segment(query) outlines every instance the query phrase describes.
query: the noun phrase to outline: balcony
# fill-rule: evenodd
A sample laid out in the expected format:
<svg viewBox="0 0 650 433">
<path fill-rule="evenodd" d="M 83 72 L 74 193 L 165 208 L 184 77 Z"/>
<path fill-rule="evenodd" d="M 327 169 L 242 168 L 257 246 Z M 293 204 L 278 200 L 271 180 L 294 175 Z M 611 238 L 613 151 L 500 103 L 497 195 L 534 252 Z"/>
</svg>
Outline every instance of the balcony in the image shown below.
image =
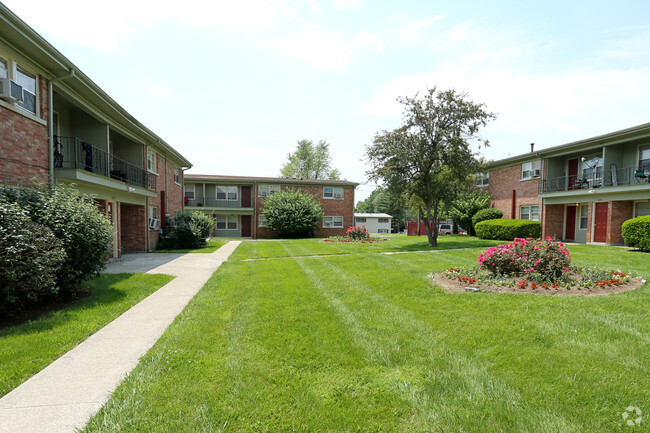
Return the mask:
<svg viewBox="0 0 650 433">
<path fill-rule="evenodd" d="M 139 167 L 135 166 L 75 137 L 65 137 L 55 136 L 54 168 L 70 168 L 83 170 L 132 185 L 156 191 L 156 176 Z"/>
<path fill-rule="evenodd" d="M 225 208 L 232 209 L 248 209 L 252 208 L 252 199 L 244 200 L 240 198 L 232 200 L 218 199 L 210 197 L 208 198 L 186 199 L 185 205 L 191 207 Z"/>
<path fill-rule="evenodd" d="M 633 167 L 604 171 L 598 171 L 588 174 L 556 177 L 547 179 L 540 182 L 539 189 L 539 193 L 547 193 L 587 189 L 591 190 L 603 187 L 616 187 L 630 185 L 641 185 L 650 183 L 650 166 L 645 166 L 640 167 Z"/>
</svg>

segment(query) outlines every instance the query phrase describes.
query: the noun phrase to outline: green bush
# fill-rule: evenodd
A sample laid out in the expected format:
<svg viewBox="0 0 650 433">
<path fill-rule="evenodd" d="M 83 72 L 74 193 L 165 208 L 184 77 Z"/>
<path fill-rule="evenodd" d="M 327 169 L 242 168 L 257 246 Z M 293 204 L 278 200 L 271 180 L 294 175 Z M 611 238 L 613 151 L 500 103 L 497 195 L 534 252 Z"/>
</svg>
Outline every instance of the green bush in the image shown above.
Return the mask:
<svg viewBox="0 0 650 433">
<path fill-rule="evenodd" d="M 516 238 L 529 238 L 538 239 L 541 235 L 541 224 L 537 221 L 510 219 L 494 219 L 480 222 L 475 227 L 477 236 L 482 239 L 507 240 L 513 240 Z"/>
<path fill-rule="evenodd" d="M 207 215 L 199 211 L 185 210 L 178 212 L 171 222 L 171 227 L 167 235 L 160 239 L 160 249 L 196 249 L 206 246 L 206 241 L 215 226 L 215 221 Z"/>
<path fill-rule="evenodd" d="M 264 206 L 263 213 L 267 221 L 266 225 L 268 229 L 277 231 L 281 236 L 290 237 L 306 237 L 313 236 L 313 232 L 317 225 L 323 219 L 323 213 L 320 203 L 310 194 L 294 189 L 288 189 L 277 192 L 270 196 L 265 198 L 263 205 Z"/>
<path fill-rule="evenodd" d="M 32 222 L 29 218 L 28 212 L 15 203 L 0 202 L 0 313 L 10 313 L 21 308 L 26 304 L 36 302 L 45 297 L 55 295 L 57 291 L 56 282 L 57 272 L 66 255 L 59 242 L 48 227 Z"/>
<path fill-rule="evenodd" d="M 625 221 L 622 226 L 622 235 L 626 245 L 644 251 L 650 251 L 650 215 L 648 216 L 642 216 Z"/>
<path fill-rule="evenodd" d="M 475 227 L 478 222 L 489 220 L 496 219 L 500 219 L 503 217 L 503 213 L 500 209 L 486 208 L 488 209 L 483 209 L 477 212 L 472 218 L 472 222 Z"/>
<path fill-rule="evenodd" d="M 61 186 L 56 186 L 51 189 L 44 187 L 22 188 L 4 187 L 0 188 L 0 201 L 8 203 L 14 202 L 26 211 L 33 222 L 47 226 L 58 240 L 66 253 L 65 259 L 60 265 L 57 272 L 57 283 L 61 297 L 69 297 L 75 294 L 82 281 L 98 273 L 105 265 L 113 239 L 113 229 L 108 219 L 98 209 L 94 200 L 74 189 Z"/>
</svg>

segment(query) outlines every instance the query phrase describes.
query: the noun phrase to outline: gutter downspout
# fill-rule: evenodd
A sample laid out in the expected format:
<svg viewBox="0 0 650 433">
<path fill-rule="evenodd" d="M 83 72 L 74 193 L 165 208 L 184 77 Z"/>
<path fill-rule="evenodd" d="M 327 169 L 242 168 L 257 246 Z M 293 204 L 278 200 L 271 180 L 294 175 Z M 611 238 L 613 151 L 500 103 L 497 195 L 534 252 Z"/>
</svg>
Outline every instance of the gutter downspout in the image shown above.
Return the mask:
<svg viewBox="0 0 650 433">
<path fill-rule="evenodd" d="M 49 147 L 48 151 L 49 155 L 48 158 L 49 186 L 53 187 L 55 182 L 54 171 L 54 140 L 53 109 L 53 83 L 67 79 L 75 76 L 75 72 L 73 68 L 70 68 L 68 74 L 48 80 L 48 139 Z"/>
</svg>

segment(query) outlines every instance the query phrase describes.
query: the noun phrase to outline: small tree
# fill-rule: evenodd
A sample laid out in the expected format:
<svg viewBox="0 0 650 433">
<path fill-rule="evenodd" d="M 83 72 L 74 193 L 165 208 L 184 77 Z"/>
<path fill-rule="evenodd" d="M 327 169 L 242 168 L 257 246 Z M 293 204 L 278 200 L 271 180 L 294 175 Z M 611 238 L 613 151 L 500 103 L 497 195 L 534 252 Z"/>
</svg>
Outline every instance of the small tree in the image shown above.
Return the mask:
<svg viewBox="0 0 650 433">
<path fill-rule="evenodd" d="M 449 216 L 462 227 L 467 230 L 468 235 L 474 236 L 476 235 L 472 218 L 481 210 L 489 208 L 491 199 L 491 195 L 483 193 L 471 192 L 460 197 L 454 201 L 449 211 Z"/>
<path fill-rule="evenodd" d="M 273 194 L 265 198 L 263 204 L 263 213 L 267 221 L 266 225 L 268 229 L 277 231 L 281 236 L 292 237 L 306 237 L 313 236 L 313 232 L 319 222 L 323 217 L 322 207 L 316 198 L 309 194 L 296 189 L 287 189 Z"/>
</svg>

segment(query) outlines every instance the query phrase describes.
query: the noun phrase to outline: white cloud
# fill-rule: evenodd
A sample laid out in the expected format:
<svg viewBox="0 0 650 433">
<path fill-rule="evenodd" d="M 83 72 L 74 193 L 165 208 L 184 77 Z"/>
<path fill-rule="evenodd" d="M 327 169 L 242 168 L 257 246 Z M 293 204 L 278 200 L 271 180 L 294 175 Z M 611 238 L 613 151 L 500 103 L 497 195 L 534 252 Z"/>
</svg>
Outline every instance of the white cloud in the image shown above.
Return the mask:
<svg viewBox="0 0 650 433">
<path fill-rule="evenodd" d="M 336 9 L 342 10 L 347 9 L 353 9 L 358 7 L 365 3 L 365 0 L 333 0 L 332 2 Z"/>
<path fill-rule="evenodd" d="M 421 42 L 426 38 L 425 33 L 428 28 L 445 16 L 443 15 L 421 19 L 416 19 L 412 20 L 405 26 L 401 28 L 396 39 L 396 44 L 404 46 L 408 46 L 417 44 Z"/>
<path fill-rule="evenodd" d="M 361 50 L 371 48 L 381 52 L 383 46 L 375 35 L 368 31 L 361 31 L 351 35 L 336 31 L 325 31 L 312 28 L 305 31 L 288 35 L 274 40 L 266 41 L 260 41 L 260 44 L 277 49 L 289 56 L 305 62 L 315 69 L 323 71 L 329 71 L 342 70 L 350 64 L 353 56 Z"/>
</svg>

